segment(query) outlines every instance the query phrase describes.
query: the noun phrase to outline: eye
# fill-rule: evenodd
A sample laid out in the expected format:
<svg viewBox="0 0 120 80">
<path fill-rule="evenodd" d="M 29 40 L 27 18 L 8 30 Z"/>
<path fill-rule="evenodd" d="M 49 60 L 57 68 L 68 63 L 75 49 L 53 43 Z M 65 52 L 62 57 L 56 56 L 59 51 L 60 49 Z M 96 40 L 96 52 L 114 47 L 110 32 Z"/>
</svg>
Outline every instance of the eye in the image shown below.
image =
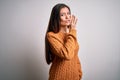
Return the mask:
<svg viewBox="0 0 120 80">
<path fill-rule="evenodd" d="M 66 14 L 61 13 L 63 14 L 60 14 L 60 16 L 64 16 Z"/>
<path fill-rule="evenodd" d="M 72 13 L 69 12 L 66 14 L 70 15 Z"/>
<path fill-rule="evenodd" d="M 64 16 L 62 13 L 60 16 Z"/>
</svg>

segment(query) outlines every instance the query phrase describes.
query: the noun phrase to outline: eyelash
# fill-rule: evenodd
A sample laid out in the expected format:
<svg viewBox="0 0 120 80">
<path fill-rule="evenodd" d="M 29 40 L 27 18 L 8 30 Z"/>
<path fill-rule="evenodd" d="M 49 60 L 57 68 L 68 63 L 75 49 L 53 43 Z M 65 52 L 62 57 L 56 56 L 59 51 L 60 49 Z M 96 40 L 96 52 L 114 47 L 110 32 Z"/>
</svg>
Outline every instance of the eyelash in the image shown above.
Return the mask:
<svg viewBox="0 0 120 80">
<path fill-rule="evenodd" d="M 64 14 L 61 14 L 61 16 L 64 16 Z M 70 15 L 70 11 L 69 13 L 66 13 Z"/>
</svg>

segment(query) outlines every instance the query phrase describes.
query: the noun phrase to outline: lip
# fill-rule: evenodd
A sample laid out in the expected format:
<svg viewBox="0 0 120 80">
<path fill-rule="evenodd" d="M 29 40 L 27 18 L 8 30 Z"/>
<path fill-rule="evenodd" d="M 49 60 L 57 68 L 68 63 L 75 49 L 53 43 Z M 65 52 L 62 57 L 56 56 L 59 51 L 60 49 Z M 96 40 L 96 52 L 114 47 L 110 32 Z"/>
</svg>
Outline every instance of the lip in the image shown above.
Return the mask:
<svg viewBox="0 0 120 80">
<path fill-rule="evenodd" d="M 68 22 L 70 22 L 70 20 L 65 21 Z"/>
</svg>

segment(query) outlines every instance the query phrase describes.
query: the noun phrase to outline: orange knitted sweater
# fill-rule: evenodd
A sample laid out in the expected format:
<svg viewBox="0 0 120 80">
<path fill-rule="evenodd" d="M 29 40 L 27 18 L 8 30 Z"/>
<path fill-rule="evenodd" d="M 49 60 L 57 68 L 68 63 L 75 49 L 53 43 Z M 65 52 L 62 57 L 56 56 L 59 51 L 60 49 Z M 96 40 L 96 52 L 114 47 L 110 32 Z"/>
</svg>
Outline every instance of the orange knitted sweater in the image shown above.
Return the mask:
<svg viewBox="0 0 120 80">
<path fill-rule="evenodd" d="M 70 29 L 72 30 L 68 33 L 64 33 L 60 32 L 56 33 L 50 32 L 47 33 L 47 38 L 49 42 L 51 50 L 55 57 L 54 58 L 51 65 L 49 73 L 49 80 L 81 80 L 82 75 L 81 64 L 78 57 L 78 53 L 79 47 L 76 36 L 76 30 L 74 29 Z"/>
</svg>

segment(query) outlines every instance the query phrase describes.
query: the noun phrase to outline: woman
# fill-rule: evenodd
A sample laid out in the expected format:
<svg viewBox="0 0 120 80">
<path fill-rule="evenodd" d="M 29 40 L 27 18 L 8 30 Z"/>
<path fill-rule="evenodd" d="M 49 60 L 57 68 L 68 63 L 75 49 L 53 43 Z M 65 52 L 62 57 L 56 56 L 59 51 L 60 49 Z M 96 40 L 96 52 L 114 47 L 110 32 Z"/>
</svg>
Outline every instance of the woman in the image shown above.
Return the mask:
<svg viewBox="0 0 120 80">
<path fill-rule="evenodd" d="M 48 64 L 52 63 L 50 68 L 49 75 L 49 80 L 81 80 L 82 76 L 81 65 L 78 56 L 79 45 L 78 44 L 76 34 L 76 27 L 77 19 L 73 14 L 71 17 L 71 12 L 69 7 L 67 5 L 63 4 L 58 4 L 54 6 L 52 10 L 48 27 L 45 38 L 45 44 L 46 58 L 47 64 Z"/>
</svg>

